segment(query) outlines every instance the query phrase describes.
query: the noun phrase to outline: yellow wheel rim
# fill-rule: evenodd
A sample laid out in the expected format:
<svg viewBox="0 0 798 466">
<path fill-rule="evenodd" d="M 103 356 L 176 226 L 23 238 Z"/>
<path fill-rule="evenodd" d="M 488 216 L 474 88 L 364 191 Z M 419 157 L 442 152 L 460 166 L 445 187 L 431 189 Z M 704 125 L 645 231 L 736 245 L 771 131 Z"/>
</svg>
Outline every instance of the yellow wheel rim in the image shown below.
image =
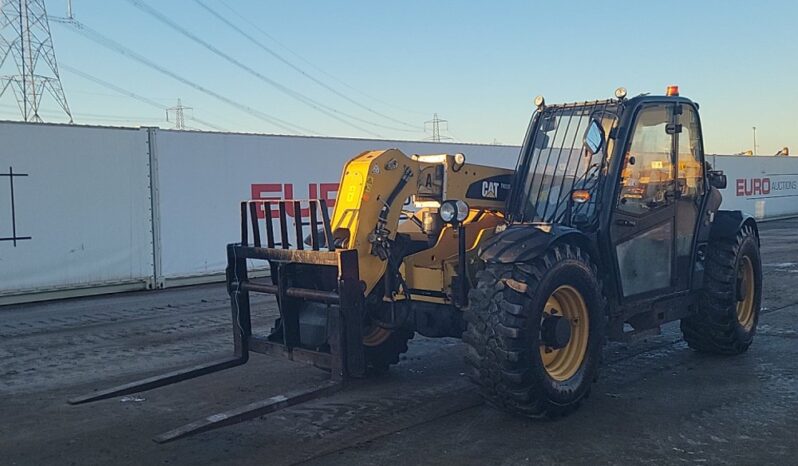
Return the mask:
<svg viewBox="0 0 798 466">
<path fill-rule="evenodd" d="M 541 326 L 544 319 L 550 316 L 556 316 L 569 320 L 571 328 L 571 335 L 566 345 L 558 349 L 548 347 L 541 341 L 540 354 L 545 370 L 552 379 L 561 382 L 565 381 L 574 376 L 582 365 L 587 351 L 589 331 L 589 320 L 587 307 L 581 293 L 569 285 L 564 285 L 557 288 L 550 296 L 546 302 L 541 320 Z"/>
<path fill-rule="evenodd" d="M 390 336 L 392 332 L 391 330 L 372 324 L 364 329 L 363 344 L 366 346 L 372 347 L 377 346 L 385 342 Z"/>
<path fill-rule="evenodd" d="M 737 297 L 738 299 L 736 309 L 737 319 L 741 326 L 750 331 L 753 326 L 755 314 L 754 305 L 755 286 L 754 271 L 753 265 L 751 259 L 747 256 L 742 256 L 737 273 Z"/>
</svg>

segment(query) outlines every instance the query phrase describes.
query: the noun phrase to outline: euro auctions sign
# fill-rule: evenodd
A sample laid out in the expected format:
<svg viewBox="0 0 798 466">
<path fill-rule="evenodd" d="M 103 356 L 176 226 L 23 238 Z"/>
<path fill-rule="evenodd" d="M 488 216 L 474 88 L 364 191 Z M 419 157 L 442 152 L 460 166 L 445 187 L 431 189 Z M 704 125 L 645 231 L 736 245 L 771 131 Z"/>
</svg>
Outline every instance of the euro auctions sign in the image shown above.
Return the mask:
<svg viewBox="0 0 798 466">
<path fill-rule="evenodd" d="M 786 195 L 796 194 L 798 191 L 798 180 L 795 179 L 797 175 L 773 175 L 772 177 L 736 178 L 735 189 L 736 196 L 752 197 Z"/>
</svg>

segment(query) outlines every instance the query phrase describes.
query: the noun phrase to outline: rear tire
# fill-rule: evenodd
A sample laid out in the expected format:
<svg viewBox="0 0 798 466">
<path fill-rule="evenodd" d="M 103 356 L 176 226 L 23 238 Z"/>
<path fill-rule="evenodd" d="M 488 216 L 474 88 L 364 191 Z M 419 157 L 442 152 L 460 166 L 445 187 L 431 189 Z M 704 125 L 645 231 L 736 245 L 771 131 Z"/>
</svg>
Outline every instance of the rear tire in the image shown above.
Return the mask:
<svg viewBox="0 0 798 466">
<path fill-rule="evenodd" d="M 724 354 L 737 354 L 745 352 L 751 345 L 760 314 L 762 281 L 761 261 L 758 240 L 751 226 L 744 226 L 732 240 L 718 240 L 710 242 L 705 263 L 704 282 L 704 289 L 695 314 L 681 321 L 681 328 L 684 338 L 690 347 L 701 352 Z"/>
<path fill-rule="evenodd" d="M 562 416 L 575 410 L 588 394 L 600 364 L 606 329 L 606 307 L 596 269 L 585 252 L 572 245 L 558 245 L 530 263 L 510 264 L 488 264 L 477 276 L 477 286 L 469 293 L 469 305 L 464 314 L 469 325 L 462 339 L 469 345 L 466 360 L 471 367 L 470 377 L 480 386 L 482 395 L 489 403 L 511 412 L 533 418 Z M 544 344 L 543 319 L 555 315 L 568 316 L 567 305 L 582 310 L 587 318 L 578 323 L 568 318 L 571 334 L 566 347 L 554 351 Z M 572 343 L 577 359 L 558 358 L 567 354 Z M 552 311 L 552 302 L 557 302 L 562 311 Z"/>
</svg>

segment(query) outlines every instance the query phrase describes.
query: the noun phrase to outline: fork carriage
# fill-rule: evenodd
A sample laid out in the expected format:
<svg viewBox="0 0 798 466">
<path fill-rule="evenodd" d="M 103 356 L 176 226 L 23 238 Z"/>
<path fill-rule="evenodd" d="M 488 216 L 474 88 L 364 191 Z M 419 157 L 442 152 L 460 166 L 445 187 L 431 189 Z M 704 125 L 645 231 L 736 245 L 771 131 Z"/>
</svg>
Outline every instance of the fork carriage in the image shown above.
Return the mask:
<svg viewBox="0 0 798 466">
<path fill-rule="evenodd" d="M 306 401 L 328 395 L 340 389 L 347 378 L 364 376 L 366 369 L 362 340 L 364 299 L 363 286 L 359 278 L 357 250 L 335 248 L 325 200 L 308 200 L 309 250 L 303 245 L 304 224 L 300 200 L 250 200 L 241 202 L 241 242 L 227 245 L 226 283 L 231 303 L 234 350 L 232 357 L 167 373 L 70 399 L 69 404 L 79 404 L 148 390 L 245 364 L 251 352 L 283 357 L 330 371 L 330 381 L 315 387 L 277 396 L 188 424 L 155 437 L 155 441 L 161 443 L 267 414 Z M 303 301 L 323 303 L 327 309 L 327 344 L 323 351 L 300 347 L 300 324 L 297 304 Z M 269 335 L 252 334 L 250 292 L 276 295 L 280 312 L 279 330 Z M 303 265 L 325 270 L 319 284 L 326 285 L 325 289 L 296 286 L 303 274 Z M 250 279 L 248 260 L 268 261 L 271 278 L 264 280 Z M 296 245 L 290 248 L 288 210 L 294 209 Z M 258 209 L 265 211 L 265 248 L 262 240 Z M 275 230 L 271 208 L 277 205 L 279 226 Z M 248 240 L 251 231 L 252 243 Z"/>
<path fill-rule="evenodd" d="M 332 379 L 338 381 L 350 376 L 361 377 L 366 372 L 362 344 L 362 331 L 364 296 L 358 269 L 358 252 L 353 249 L 339 249 L 335 247 L 326 201 L 322 200 L 308 200 L 309 250 L 303 243 L 304 236 L 302 204 L 301 200 L 284 200 L 278 201 L 250 200 L 241 203 L 241 243 L 228 245 L 227 288 L 230 295 L 234 316 L 238 316 L 242 326 L 236 329 L 236 346 L 245 345 L 243 350 L 272 355 L 278 355 L 330 370 Z M 301 347 L 299 310 L 301 301 L 318 302 L 326 305 L 328 316 L 329 351 L 314 351 Z M 278 331 L 269 336 L 252 335 L 250 321 L 250 293 L 274 294 L 278 300 L 280 315 Z M 270 268 L 270 282 L 252 280 L 248 276 L 247 260 L 268 261 Z M 293 208 L 296 245 L 291 249 L 289 242 L 289 223 L 287 212 L 289 206 Z M 265 248 L 262 243 L 258 217 L 258 208 L 265 212 Z M 272 207 L 276 203 L 278 210 L 278 232 L 272 223 Z M 304 265 L 313 266 L 314 280 L 304 276 L 311 273 Z M 252 244 L 248 243 L 250 229 L 252 234 Z M 307 287 L 308 282 L 313 282 L 314 288 Z"/>
</svg>

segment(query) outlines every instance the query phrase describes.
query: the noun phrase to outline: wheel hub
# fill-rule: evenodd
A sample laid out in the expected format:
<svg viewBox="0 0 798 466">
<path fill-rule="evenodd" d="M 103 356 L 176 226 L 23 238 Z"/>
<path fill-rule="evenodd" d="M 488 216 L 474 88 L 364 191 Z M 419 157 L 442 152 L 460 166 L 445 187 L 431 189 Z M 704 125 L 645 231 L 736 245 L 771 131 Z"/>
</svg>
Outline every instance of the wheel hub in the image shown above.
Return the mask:
<svg viewBox="0 0 798 466">
<path fill-rule="evenodd" d="M 746 282 L 745 284 L 743 277 L 739 277 L 737 283 L 737 301 L 744 301 L 746 297 Z"/>
<path fill-rule="evenodd" d="M 541 360 L 548 375 L 555 381 L 562 382 L 567 380 L 576 374 L 582 365 L 588 348 L 589 324 L 588 308 L 580 292 L 571 285 L 563 285 L 554 290 L 545 303 L 540 323 L 540 352 Z"/>
<path fill-rule="evenodd" d="M 736 311 L 738 322 L 747 330 L 751 330 L 754 324 L 756 313 L 759 309 L 754 309 L 755 288 L 756 284 L 753 263 L 749 256 L 743 256 L 740 261 L 737 272 L 736 295 L 737 300 Z"/>
<path fill-rule="evenodd" d="M 564 348 L 570 340 L 571 336 L 571 325 L 569 321 L 561 316 L 555 315 L 551 315 L 544 318 L 541 324 L 541 337 L 545 346 L 554 349 Z"/>
</svg>

